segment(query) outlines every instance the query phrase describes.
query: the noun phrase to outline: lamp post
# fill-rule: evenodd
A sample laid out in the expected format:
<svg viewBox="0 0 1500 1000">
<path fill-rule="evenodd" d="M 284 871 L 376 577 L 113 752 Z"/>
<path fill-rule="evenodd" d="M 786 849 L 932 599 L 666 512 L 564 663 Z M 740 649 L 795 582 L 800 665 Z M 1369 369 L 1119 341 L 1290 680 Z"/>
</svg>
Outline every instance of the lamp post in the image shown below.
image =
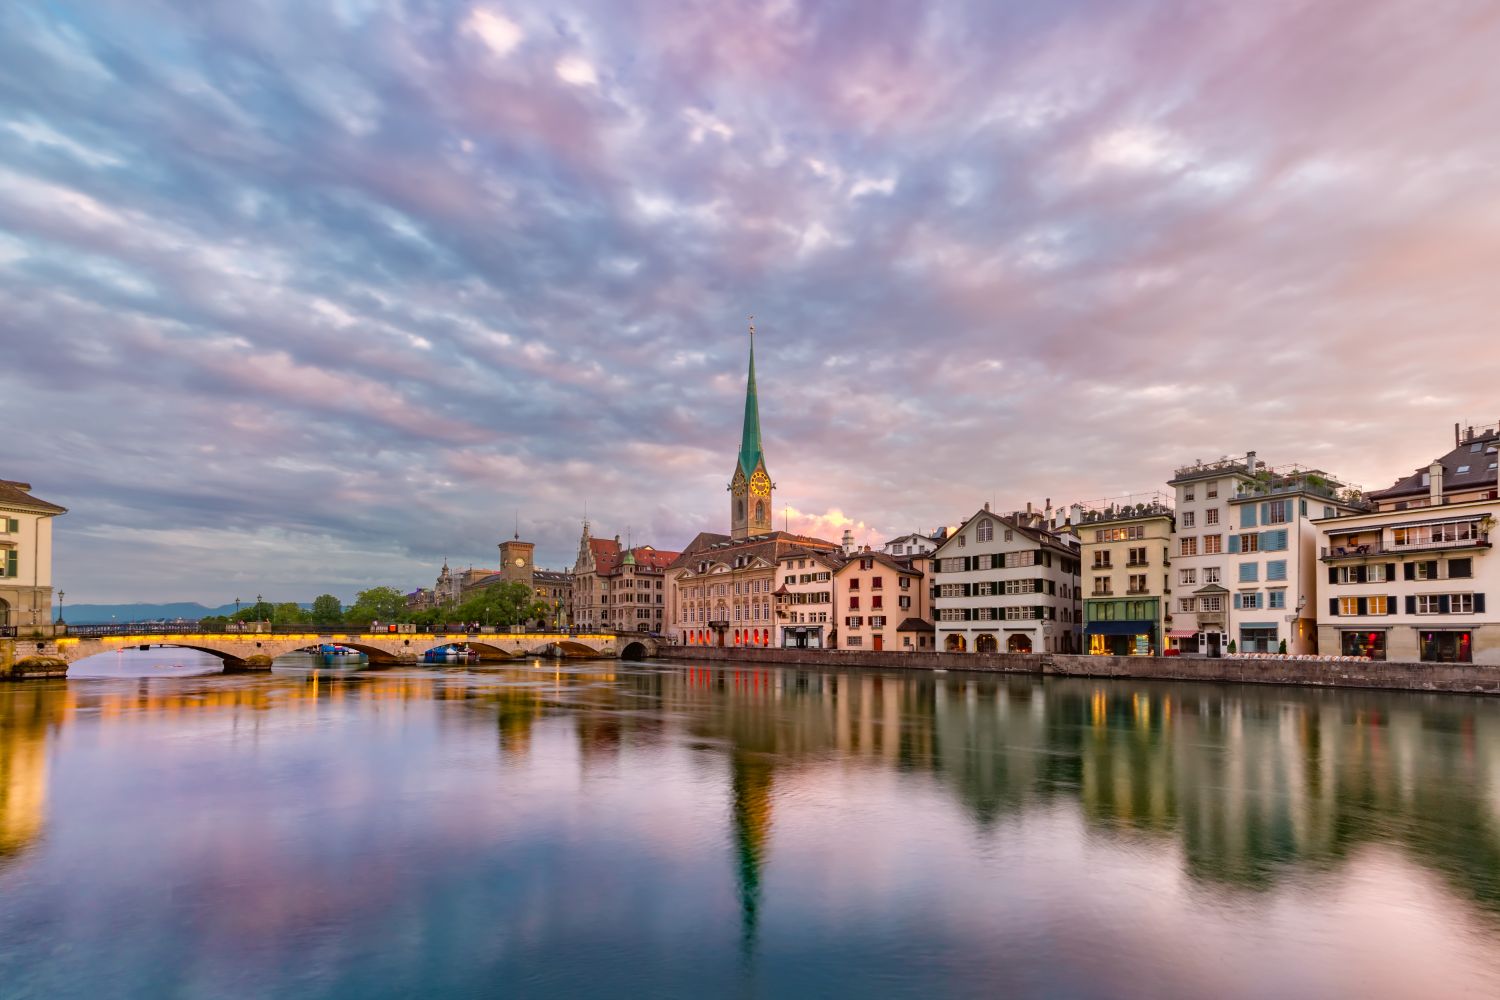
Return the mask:
<svg viewBox="0 0 1500 1000">
<path fill-rule="evenodd" d="M 55 624 L 60 625 L 65 625 L 64 616 L 65 592 L 59 589 L 58 596 L 59 604 L 57 618 Z"/>
</svg>

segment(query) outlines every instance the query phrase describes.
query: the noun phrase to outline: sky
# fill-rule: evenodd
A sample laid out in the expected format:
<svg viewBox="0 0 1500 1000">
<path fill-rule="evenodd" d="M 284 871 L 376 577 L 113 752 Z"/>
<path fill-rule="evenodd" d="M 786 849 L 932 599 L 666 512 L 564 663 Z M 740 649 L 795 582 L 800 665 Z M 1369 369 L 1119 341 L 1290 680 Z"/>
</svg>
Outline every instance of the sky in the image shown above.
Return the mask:
<svg viewBox="0 0 1500 1000">
<path fill-rule="evenodd" d="M 1272 466 L 1303 462 L 1370 489 L 1386 485 L 1451 447 L 1453 423 L 1495 423 L 1500 376 L 1500 6 L 1489 0 L 902 2 L 441 2 L 437 0 L 8 2 L 0 7 L 0 474 L 71 510 L 56 522 L 55 582 L 75 601 L 299 599 L 379 585 L 430 586 L 441 564 L 496 566 L 496 544 L 519 526 L 544 566 L 571 567 L 586 512 L 597 534 L 678 550 L 702 530 L 726 531 L 744 388 L 748 316 L 755 316 L 762 427 L 781 518 L 794 531 L 871 541 L 959 521 L 990 499 L 1000 510 L 1162 489 L 1178 465 L 1253 450 Z"/>
</svg>

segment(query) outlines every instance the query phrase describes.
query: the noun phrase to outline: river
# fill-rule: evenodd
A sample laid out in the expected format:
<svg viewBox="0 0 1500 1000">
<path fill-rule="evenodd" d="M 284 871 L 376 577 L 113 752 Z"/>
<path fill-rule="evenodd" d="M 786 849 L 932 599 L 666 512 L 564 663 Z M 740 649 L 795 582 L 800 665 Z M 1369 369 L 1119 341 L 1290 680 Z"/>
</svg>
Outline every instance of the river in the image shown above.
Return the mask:
<svg viewBox="0 0 1500 1000">
<path fill-rule="evenodd" d="M 1390 693 L 800 669 L 723 670 L 679 664 L 533 660 L 476 668 L 330 669 L 289 657 L 268 675 L 220 676 L 204 653 L 156 648 L 81 661 L 68 681 L 0 685 L 0 994 L 9 999 L 77 997 L 739 996 L 1278 997 L 1500 997 L 1500 700 Z"/>
</svg>

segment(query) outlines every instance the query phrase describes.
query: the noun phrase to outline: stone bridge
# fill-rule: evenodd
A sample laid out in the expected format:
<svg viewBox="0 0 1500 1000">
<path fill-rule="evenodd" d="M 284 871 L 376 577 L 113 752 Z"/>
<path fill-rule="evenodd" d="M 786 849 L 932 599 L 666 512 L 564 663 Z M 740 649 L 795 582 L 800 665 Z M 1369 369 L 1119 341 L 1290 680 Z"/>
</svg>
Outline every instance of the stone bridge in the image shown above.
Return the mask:
<svg viewBox="0 0 1500 1000">
<path fill-rule="evenodd" d="M 467 633 L 423 632 L 309 632 L 293 633 L 265 632 L 225 633 L 202 632 L 122 634 L 93 637 L 62 637 L 37 644 L 37 658 L 58 658 L 70 664 L 86 657 L 130 648 L 161 645 L 195 649 L 220 657 L 227 671 L 269 669 L 276 656 L 328 644 L 336 644 L 365 653 L 372 665 L 412 664 L 421 662 L 426 651 L 458 643 L 479 654 L 481 662 L 539 656 L 636 659 L 656 655 L 659 639 L 650 636 L 628 633 L 592 633 L 538 632 L 516 633 L 483 632 Z"/>
</svg>

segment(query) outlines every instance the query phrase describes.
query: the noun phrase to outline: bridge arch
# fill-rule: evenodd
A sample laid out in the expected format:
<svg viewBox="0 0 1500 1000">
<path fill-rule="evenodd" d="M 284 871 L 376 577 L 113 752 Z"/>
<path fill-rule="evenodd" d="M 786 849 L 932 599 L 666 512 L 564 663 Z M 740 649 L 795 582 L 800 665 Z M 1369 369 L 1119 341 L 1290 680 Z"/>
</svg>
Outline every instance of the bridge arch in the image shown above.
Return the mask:
<svg viewBox="0 0 1500 1000">
<path fill-rule="evenodd" d="M 631 641 L 624 646 L 620 653 L 621 659 L 628 660 L 639 660 L 647 658 L 650 654 L 650 652 L 645 644 L 639 641 Z"/>
</svg>

